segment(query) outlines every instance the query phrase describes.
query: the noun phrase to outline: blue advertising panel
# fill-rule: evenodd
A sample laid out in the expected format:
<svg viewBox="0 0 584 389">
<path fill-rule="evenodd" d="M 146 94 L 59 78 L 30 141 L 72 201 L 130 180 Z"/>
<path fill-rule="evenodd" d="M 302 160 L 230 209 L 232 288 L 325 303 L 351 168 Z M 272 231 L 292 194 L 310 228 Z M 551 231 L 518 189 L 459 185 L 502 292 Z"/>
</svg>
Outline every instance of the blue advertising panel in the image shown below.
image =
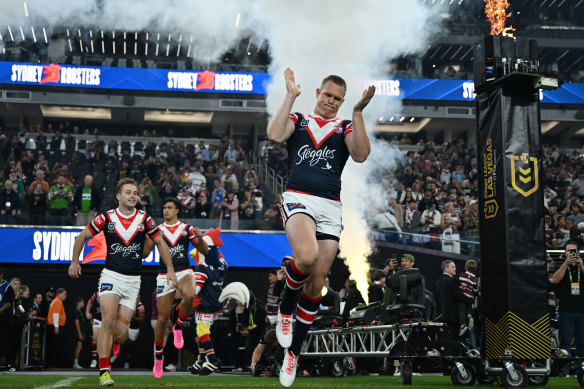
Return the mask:
<svg viewBox="0 0 584 389">
<path fill-rule="evenodd" d="M 28 228 L 2 228 L 0 234 L 0 263 L 41 264 L 67 264 L 71 262 L 73 243 L 82 230 L 73 228 L 54 229 Z M 239 233 L 221 232 L 221 239 L 225 245 L 219 248 L 230 267 L 269 268 L 280 267 L 282 258 L 292 253 L 285 234 L 281 233 L 272 234 L 252 233 Z M 100 233 L 86 242 L 83 253 L 82 265 L 103 265 L 107 251 L 104 235 Z M 143 259 L 143 265 L 158 266 L 160 259 L 158 252 L 156 248 L 148 258 Z M 195 262 L 191 260 L 193 267 Z"/>
<path fill-rule="evenodd" d="M 156 69 L 98 67 L 51 64 L 41 64 L 0 62 L 0 84 L 35 85 L 57 87 L 95 88 L 128 90 L 178 92 L 257 94 L 265 94 L 267 85 L 271 79 L 270 75 L 266 73 L 223 72 Z"/>
<path fill-rule="evenodd" d="M 230 94 L 254 94 L 265 95 L 272 78 L 269 73 L 225 72 L 155 69 L 78 66 L 72 65 L 0 62 L 0 84 L 109 89 L 147 91 L 213 93 Z M 396 78 L 394 79 L 357 80 L 358 88 L 372 84 L 377 86 L 377 95 L 398 98 L 406 100 L 455 101 L 474 101 L 474 84 L 472 80 L 423 79 Z M 566 83 L 559 89 L 552 91 L 541 91 L 540 98 L 542 103 L 559 104 L 584 104 L 584 83 Z"/>
</svg>

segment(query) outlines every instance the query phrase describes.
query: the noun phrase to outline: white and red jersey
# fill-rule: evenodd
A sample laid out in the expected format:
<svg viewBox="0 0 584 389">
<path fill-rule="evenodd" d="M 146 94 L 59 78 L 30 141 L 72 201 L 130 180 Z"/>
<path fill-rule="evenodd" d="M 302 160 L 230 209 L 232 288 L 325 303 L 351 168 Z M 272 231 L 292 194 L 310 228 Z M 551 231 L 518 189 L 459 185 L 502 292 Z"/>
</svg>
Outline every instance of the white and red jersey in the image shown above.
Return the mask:
<svg viewBox="0 0 584 389">
<path fill-rule="evenodd" d="M 194 227 L 186 224 L 179 221 L 178 223 L 171 225 L 164 223 L 159 226 L 163 237 L 169 249 L 171 256 L 175 272 L 178 271 L 187 269 L 191 267 L 189 257 L 189 242 L 196 243 L 197 239 Z M 163 261 L 160 261 L 159 273 L 167 274 L 167 269 Z"/>
<path fill-rule="evenodd" d="M 297 113 L 291 113 L 289 117 L 295 124 L 295 131 L 287 141 L 287 149 L 289 156 L 290 168 L 286 190 L 300 192 L 333 200 L 340 201 L 341 175 L 347 160 L 350 154 L 345 142 L 345 137 L 353 131 L 353 125 L 351 120 L 343 120 L 339 118 L 326 119 L 313 113 L 308 115 Z"/>
<path fill-rule="evenodd" d="M 130 275 L 139 275 L 142 267 L 142 256 L 146 235 L 153 239 L 160 235 L 160 231 L 154 220 L 142 210 L 135 210 L 131 215 L 127 216 L 123 215 L 118 209 L 113 209 L 95 217 L 88 226 L 89 230 L 94 236 L 103 231 L 106 240 L 107 250 L 105 265 L 105 269 L 111 270 L 121 274 Z"/>
</svg>

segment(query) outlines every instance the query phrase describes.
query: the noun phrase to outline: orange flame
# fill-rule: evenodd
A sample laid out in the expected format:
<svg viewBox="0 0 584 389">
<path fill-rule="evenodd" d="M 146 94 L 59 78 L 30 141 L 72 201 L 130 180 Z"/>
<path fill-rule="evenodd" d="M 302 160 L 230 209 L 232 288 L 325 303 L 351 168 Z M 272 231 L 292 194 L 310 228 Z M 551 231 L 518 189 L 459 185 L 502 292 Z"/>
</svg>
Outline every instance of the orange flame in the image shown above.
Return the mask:
<svg viewBox="0 0 584 389">
<path fill-rule="evenodd" d="M 508 36 L 513 37 L 512 31 L 516 30 L 511 26 L 505 27 L 506 18 L 512 15 L 506 11 L 509 6 L 508 0 L 485 0 L 485 13 L 491 25 L 491 30 L 490 34 L 495 35 L 500 34 L 504 36 Z"/>
</svg>

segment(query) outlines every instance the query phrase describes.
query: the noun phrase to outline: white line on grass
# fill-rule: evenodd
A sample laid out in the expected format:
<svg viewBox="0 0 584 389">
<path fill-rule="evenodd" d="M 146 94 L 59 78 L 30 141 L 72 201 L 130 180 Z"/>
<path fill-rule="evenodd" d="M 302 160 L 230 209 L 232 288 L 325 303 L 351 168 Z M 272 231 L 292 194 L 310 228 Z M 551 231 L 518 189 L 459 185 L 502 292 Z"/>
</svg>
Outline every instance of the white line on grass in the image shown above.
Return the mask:
<svg viewBox="0 0 584 389">
<path fill-rule="evenodd" d="M 36 387 L 33 389 L 51 389 L 70 386 L 73 383 L 81 379 L 83 377 L 72 377 L 59 381 L 52 385 L 48 385 Z"/>
</svg>

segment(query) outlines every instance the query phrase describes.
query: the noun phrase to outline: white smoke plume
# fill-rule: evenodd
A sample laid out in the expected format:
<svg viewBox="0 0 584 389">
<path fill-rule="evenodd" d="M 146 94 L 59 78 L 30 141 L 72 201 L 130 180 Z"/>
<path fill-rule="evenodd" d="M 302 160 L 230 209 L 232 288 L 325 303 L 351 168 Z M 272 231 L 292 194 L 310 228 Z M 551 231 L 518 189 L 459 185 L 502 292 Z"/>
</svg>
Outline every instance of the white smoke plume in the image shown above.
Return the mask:
<svg viewBox="0 0 584 389">
<path fill-rule="evenodd" d="M 421 51 L 427 46 L 430 36 L 438 31 L 440 20 L 440 6 L 427 6 L 420 1 L 392 0 L 388 1 L 366 0 L 357 2 L 348 0 L 322 1 L 299 0 L 292 2 L 262 0 L 257 3 L 255 15 L 260 21 L 264 35 L 269 38 L 271 59 L 270 71 L 274 76 L 274 82 L 270 85 L 267 100 L 269 114 L 275 113 L 282 101 L 285 91 L 283 71 L 287 66 L 293 69 L 297 83 L 301 85 L 302 92 L 292 109 L 302 112 L 312 112 L 315 102 L 315 91 L 320 85 L 322 79 L 329 74 L 338 74 L 348 82 L 348 91 L 340 111 L 342 117 L 350 118 L 353 106 L 360 97 L 369 80 L 389 78 L 382 68 L 389 60 L 405 52 L 413 53 Z M 363 113 L 372 143 L 372 152 L 365 164 L 357 164 L 350 160 L 344 170 L 341 198 L 343 202 L 343 233 L 341 237 L 341 255 L 345 259 L 359 290 L 367 298 L 369 264 L 367 258 L 374 248 L 366 221 L 365 214 L 383 210 L 387 205 L 387 188 L 383 188 L 380 182 L 371 182 L 372 175 L 382 177 L 383 173 L 395 166 L 402 153 L 386 143 L 375 141 L 371 133 L 374 124 L 379 116 L 398 115 L 401 111 L 401 101 L 377 95 Z"/>
</svg>

